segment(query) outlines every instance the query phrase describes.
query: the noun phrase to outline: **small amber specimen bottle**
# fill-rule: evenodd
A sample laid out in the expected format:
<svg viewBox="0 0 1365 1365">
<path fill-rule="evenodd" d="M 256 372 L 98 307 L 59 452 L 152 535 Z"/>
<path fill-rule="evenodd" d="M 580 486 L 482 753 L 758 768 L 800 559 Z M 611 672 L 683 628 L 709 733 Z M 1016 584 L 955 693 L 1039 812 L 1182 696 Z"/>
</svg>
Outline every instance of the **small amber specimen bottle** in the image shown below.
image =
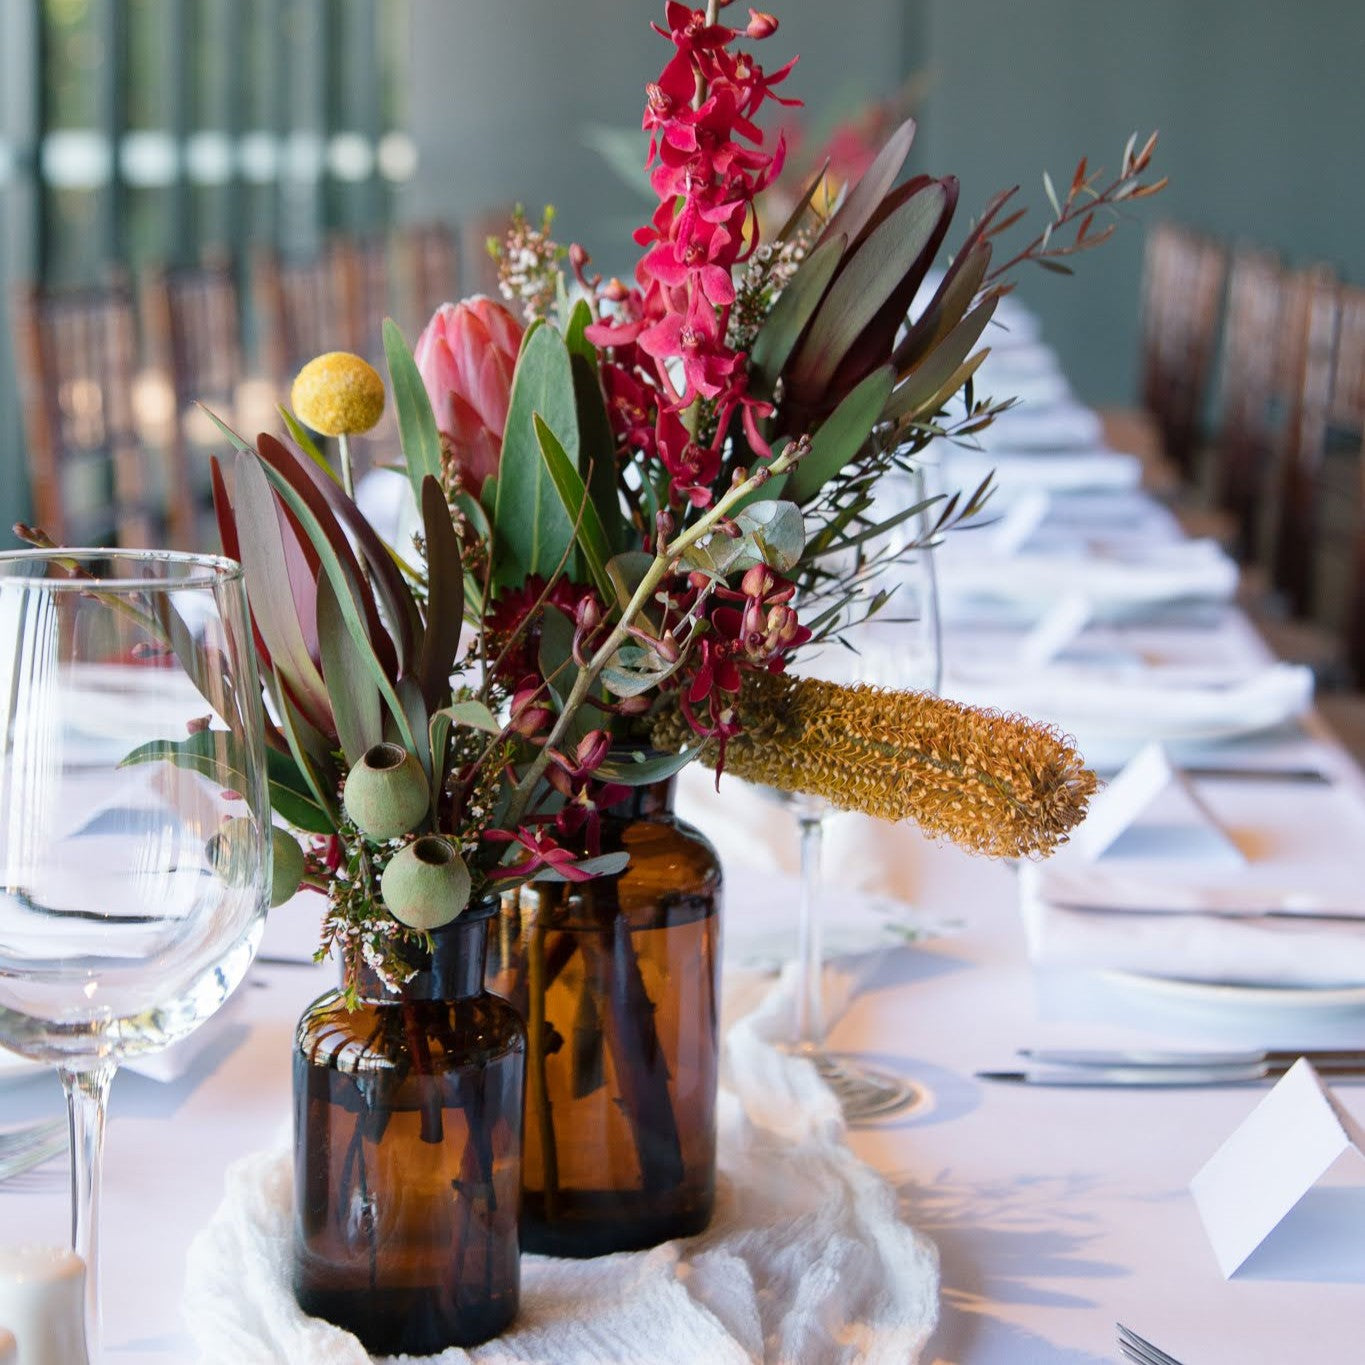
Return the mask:
<svg viewBox="0 0 1365 1365">
<path fill-rule="evenodd" d="M 295 1181 L 294 1288 L 303 1310 L 352 1331 L 372 1354 L 430 1354 L 483 1341 L 504 1329 L 516 1315 L 519 1291 L 519 1209 L 525 1032 L 516 1011 L 483 988 L 486 934 L 497 901 L 474 906 L 432 936 L 434 950 L 396 996 L 372 975 L 361 983 L 362 1007 L 349 1011 L 336 991 L 323 996 L 304 1013 L 297 1030 L 294 1061 Z"/>
</svg>

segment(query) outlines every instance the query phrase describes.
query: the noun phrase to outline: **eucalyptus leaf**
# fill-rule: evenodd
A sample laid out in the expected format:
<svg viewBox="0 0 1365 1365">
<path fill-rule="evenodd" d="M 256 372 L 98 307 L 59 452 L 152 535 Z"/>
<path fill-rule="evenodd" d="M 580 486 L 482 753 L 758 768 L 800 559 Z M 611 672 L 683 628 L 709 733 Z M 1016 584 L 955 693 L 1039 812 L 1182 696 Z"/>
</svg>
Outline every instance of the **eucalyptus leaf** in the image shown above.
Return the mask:
<svg viewBox="0 0 1365 1365">
<path fill-rule="evenodd" d="M 514 373 L 500 461 L 493 520 L 494 540 L 493 586 L 516 586 L 533 574 L 551 578 L 573 544 L 573 527 L 545 465 L 535 427 L 536 415 L 558 436 L 570 466 L 577 472 L 580 467 L 577 416 L 570 356 L 562 336 L 544 321 L 533 323 L 525 334 Z"/>
<path fill-rule="evenodd" d="M 576 870 L 587 873 L 595 877 L 614 875 L 624 870 L 629 863 L 629 854 L 625 852 L 616 852 L 582 859 L 569 865 Z M 538 870 L 530 879 L 531 881 L 552 882 L 562 882 L 570 880 L 554 868 L 546 867 Z"/>
<path fill-rule="evenodd" d="M 675 754 L 652 754 L 647 756 L 637 751 L 628 757 L 619 757 L 610 753 L 594 774 L 603 781 L 630 786 L 648 785 L 672 776 L 693 761 L 700 751 L 699 747 L 684 750 Z"/>
<path fill-rule="evenodd" d="M 504 728 L 487 705 L 474 698 L 455 702 L 434 714 L 448 719 L 455 725 L 478 730 L 495 735 L 501 734 Z"/>
</svg>

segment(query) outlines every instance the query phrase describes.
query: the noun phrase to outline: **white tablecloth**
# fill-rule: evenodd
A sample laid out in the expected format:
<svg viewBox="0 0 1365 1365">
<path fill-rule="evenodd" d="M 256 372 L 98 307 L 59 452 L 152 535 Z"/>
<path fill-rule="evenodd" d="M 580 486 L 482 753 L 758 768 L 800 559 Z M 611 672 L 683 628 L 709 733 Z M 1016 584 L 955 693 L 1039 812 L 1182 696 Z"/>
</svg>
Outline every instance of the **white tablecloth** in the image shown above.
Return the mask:
<svg viewBox="0 0 1365 1365">
<path fill-rule="evenodd" d="M 927 1105 L 852 1133 L 852 1148 L 895 1183 L 907 1219 L 937 1242 L 942 1262 L 942 1317 L 923 1359 L 957 1365 L 1082 1365 L 1115 1360 L 1114 1323 L 1123 1320 L 1189 1365 L 1310 1360 L 1318 1365 L 1361 1361 L 1365 1217 L 1356 1217 L 1354 1253 L 1325 1241 L 1273 1240 L 1230 1283 L 1221 1277 L 1186 1188 L 1189 1179 L 1260 1098 L 1257 1088 L 1142 1091 L 1025 1088 L 979 1081 L 975 1070 L 1007 1066 L 1021 1045 L 1365 1043 L 1365 1012 L 1310 1013 L 1276 1021 L 1189 1006 L 1178 1009 L 1091 979 L 1036 976 L 1026 961 L 1013 869 L 928 844 L 915 832 L 839 816 L 831 833 L 828 872 L 904 898 L 933 920 L 961 922 L 952 936 L 887 952 L 832 1032 L 830 1044 L 905 1073 L 927 1089 Z M 115 1083 L 108 1137 L 104 1213 L 106 1335 L 110 1361 L 153 1364 L 194 1358 L 178 1315 L 186 1247 L 222 1198 L 224 1171 L 233 1159 L 280 1142 L 290 1118 L 290 1033 L 303 1006 L 331 982 L 328 969 L 258 964 L 246 984 L 246 1009 L 189 1073 L 170 1085 L 127 1074 Z M 0 1186 L 0 1240 L 62 1242 L 69 1226 L 65 1171 L 56 1164 Z M 1261 645 L 1236 613 L 1224 608 L 1214 623 L 1125 626 L 1123 640 L 1136 650 L 1184 645 L 1202 657 L 1256 662 Z M 1309 733 L 1267 736 L 1220 748 L 1218 757 L 1318 761 L 1339 775 L 1344 791 L 1364 801 L 1359 774 L 1311 722 Z M 54 1114 L 61 1106 L 55 1080 L 43 1076 L 0 1086 L 0 1123 Z M 1292 786 L 1265 783 L 1288 838 L 1299 814 Z M 1349 1109 L 1365 1120 L 1365 1091 L 1344 1082 L 1336 1087 Z M 1340 849 L 1365 874 L 1365 846 Z M 748 907 L 734 900 L 726 913 L 739 922 Z"/>
</svg>

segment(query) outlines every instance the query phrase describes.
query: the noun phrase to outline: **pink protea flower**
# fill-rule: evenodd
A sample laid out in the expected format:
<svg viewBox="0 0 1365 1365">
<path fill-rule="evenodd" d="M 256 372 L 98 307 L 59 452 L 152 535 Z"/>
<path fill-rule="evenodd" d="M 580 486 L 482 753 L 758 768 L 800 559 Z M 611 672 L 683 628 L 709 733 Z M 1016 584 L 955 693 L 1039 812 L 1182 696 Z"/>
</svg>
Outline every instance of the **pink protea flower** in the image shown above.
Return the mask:
<svg viewBox="0 0 1365 1365">
<path fill-rule="evenodd" d="M 476 297 L 457 304 L 442 304 L 417 340 L 413 354 L 431 400 L 451 468 L 467 490 L 477 495 L 486 479 L 498 470 L 514 369 L 525 329 L 505 307 L 487 297 Z"/>
</svg>

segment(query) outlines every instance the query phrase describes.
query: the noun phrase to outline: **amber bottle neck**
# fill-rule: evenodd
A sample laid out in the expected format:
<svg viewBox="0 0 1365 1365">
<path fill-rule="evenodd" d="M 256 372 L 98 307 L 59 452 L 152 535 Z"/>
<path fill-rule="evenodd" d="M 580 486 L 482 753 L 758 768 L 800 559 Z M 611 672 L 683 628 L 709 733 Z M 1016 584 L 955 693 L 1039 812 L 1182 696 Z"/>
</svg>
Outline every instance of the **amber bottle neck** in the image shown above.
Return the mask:
<svg viewBox="0 0 1365 1365">
<path fill-rule="evenodd" d="M 488 924 L 499 906 L 498 898 L 494 897 L 470 906 L 454 922 L 431 932 L 432 952 L 418 955 L 418 969 L 397 994 L 387 989 L 378 976 L 365 966 L 361 968 L 358 991 L 361 998 L 372 1003 L 395 1003 L 402 1001 L 466 999 L 483 993 Z"/>
</svg>

